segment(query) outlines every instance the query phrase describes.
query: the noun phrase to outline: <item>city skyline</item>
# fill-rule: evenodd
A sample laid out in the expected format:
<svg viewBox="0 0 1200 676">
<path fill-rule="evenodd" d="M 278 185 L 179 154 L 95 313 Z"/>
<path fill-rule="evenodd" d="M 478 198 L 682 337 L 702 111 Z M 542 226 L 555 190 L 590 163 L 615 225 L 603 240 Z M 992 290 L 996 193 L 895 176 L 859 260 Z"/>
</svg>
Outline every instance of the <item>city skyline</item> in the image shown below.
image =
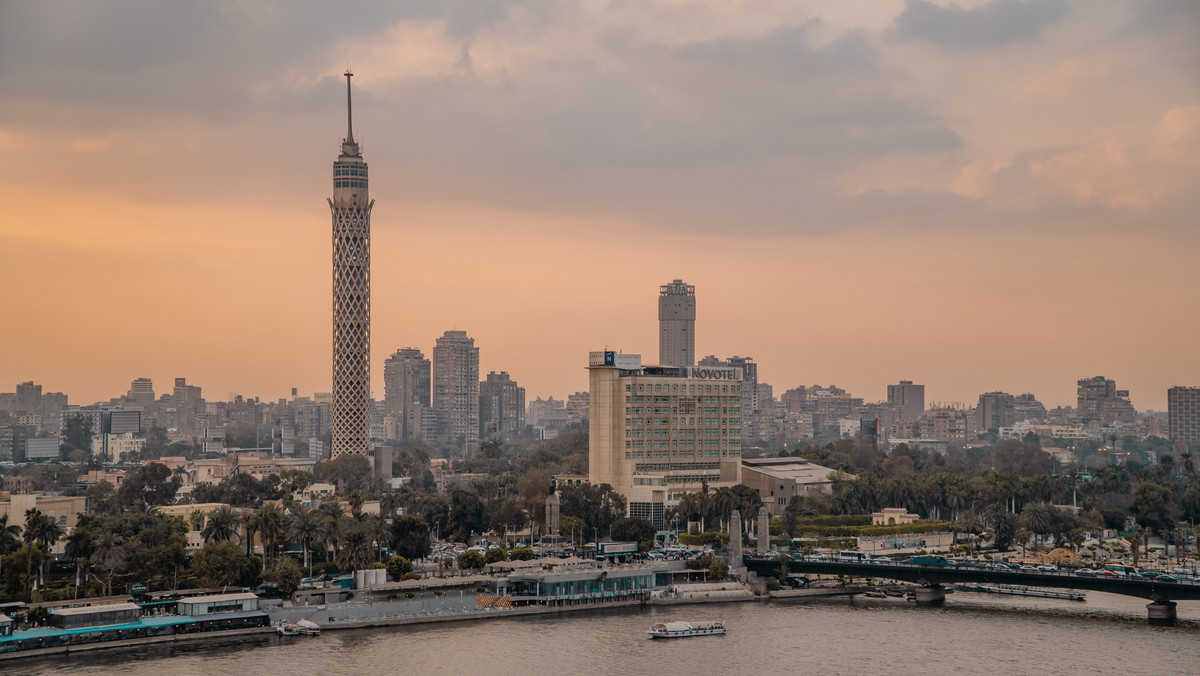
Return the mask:
<svg viewBox="0 0 1200 676">
<path fill-rule="evenodd" d="M 1033 393 L 1048 406 L 1073 404 L 1077 380 L 1099 375 L 1114 379 L 1140 409 L 1166 410 L 1167 388 L 1200 383 L 1200 365 L 1190 344 L 1200 319 L 1177 309 L 1200 305 L 1189 265 L 1200 251 L 1195 218 L 1200 109 L 1195 8 L 1182 3 L 1056 2 L 814 3 L 803 8 L 675 8 L 651 3 L 600 14 L 574 6 L 544 15 L 502 10 L 371 8 L 349 29 L 325 16 L 198 4 L 136 12 L 118 5 L 73 5 L 65 22 L 50 5 L 5 5 L 0 23 L 0 81 L 11 105 L 0 111 L 0 149 L 23 160 L 0 169 L 10 214 L 0 226 L 0 270 L 11 329 L 0 336 L 0 382 L 37 381 L 82 403 L 107 399 L 140 375 L 164 383 L 181 374 L 215 392 L 277 398 L 294 388 L 328 392 L 328 221 L 318 197 L 327 193 L 328 136 L 340 119 L 340 75 L 348 59 L 363 78 L 361 123 L 374 166 L 376 249 L 373 396 L 382 400 L 383 356 L 410 344 L 427 351 L 446 328 L 467 330 L 482 348 L 480 372 L 507 371 L 533 396 L 584 390 L 587 352 L 604 347 L 652 355 L 658 343 L 654 290 L 670 279 L 686 279 L 700 294 L 695 355 L 751 355 L 777 393 L 800 384 L 835 384 L 872 401 L 886 398 L 886 385 L 906 378 L 926 385 L 926 400 L 971 403 L 983 392 Z"/>
</svg>

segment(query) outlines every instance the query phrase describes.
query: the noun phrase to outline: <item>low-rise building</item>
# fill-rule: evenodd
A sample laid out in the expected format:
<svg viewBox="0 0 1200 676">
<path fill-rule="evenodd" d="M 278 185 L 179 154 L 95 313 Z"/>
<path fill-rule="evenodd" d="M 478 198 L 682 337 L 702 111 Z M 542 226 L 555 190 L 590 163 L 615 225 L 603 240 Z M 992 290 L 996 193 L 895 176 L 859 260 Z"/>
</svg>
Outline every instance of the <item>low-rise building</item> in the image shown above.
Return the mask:
<svg viewBox="0 0 1200 676">
<path fill-rule="evenodd" d="M 765 507 L 772 516 L 780 516 L 793 497 L 803 495 L 832 494 L 834 469 L 815 464 L 801 458 L 789 457 L 773 457 L 769 458 L 742 458 L 742 483 L 753 489 L 757 489 Z"/>
</svg>

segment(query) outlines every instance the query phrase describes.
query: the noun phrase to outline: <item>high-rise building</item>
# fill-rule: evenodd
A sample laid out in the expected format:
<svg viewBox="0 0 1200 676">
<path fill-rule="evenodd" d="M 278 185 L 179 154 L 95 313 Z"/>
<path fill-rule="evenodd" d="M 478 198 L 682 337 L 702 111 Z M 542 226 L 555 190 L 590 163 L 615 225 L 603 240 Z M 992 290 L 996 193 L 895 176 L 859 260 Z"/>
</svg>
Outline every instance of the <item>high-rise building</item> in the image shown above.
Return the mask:
<svg viewBox="0 0 1200 676">
<path fill-rule="evenodd" d="M 1047 410 L 1043 404 L 1036 399 L 1035 395 L 1029 393 L 1026 393 L 1015 396 L 1014 400 L 1014 406 L 1015 418 L 1018 422 L 1027 420 L 1040 421 L 1045 421 L 1048 417 Z"/>
<path fill-rule="evenodd" d="M 762 392 L 760 393 L 757 373 L 757 363 L 750 357 L 733 356 L 725 360 L 718 359 L 715 355 L 709 355 L 698 361 L 701 366 L 727 366 L 742 369 L 741 401 L 742 425 L 742 438 L 744 442 L 762 436 L 765 419 L 774 415 L 774 411 L 766 411 L 760 403 L 760 394 L 763 394 L 763 401 L 769 401 L 774 397 L 770 386 L 765 384 Z"/>
<path fill-rule="evenodd" d="M 499 437 L 503 439 L 512 439 L 519 435 L 525 426 L 525 389 L 512 380 L 508 372 L 490 372 L 484 381 L 479 384 L 479 412 L 480 438 Z"/>
<path fill-rule="evenodd" d="M 333 387 L 331 457 L 349 453 L 365 455 L 369 452 L 370 412 L 370 216 L 373 204 L 368 191 L 368 167 L 353 136 L 350 79 L 353 74 L 347 70 L 347 133 L 333 167 L 333 197 L 328 200 L 332 215 L 333 271 Z"/>
<path fill-rule="evenodd" d="M 437 339 L 433 354 L 434 359 L 432 405 L 438 417 L 439 439 L 444 442 L 453 443 L 463 442 L 469 444 L 479 440 L 479 350 L 466 332 L 452 330 Z"/>
<path fill-rule="evenodd" d="M 568 395 L 566 402 L 567 425 L 579 425 L 586 427 L 588 423 L 589 407 L 589 392 L 585 391 L 581 391 Z"/>
<path fill-rule="evenodd" d="M 155 397 L 152 380 L 149 378 L 138 378 L 132 381 L 131 386 L 127 394 L 127 398 L 141 405 L 146 406 L 154 403 Z"/>
<path fill-rule="evenodd" d="M 22 414 L 41 415 L 42 386 L 31 381 L 27 381 L 17 385 L 16 390 L 16 395 L 17 413 Z"/>
<path fill-rule="evenodd" d="M 677 279 L 671 283 L 661 286 L 658 307 L 660 326 L 659 365 L 682 366 L 692 366 L 695 362 L 695 328 L 696 308 L 695 287 Z"/>
<path fill-rule="evenodd" d="M 593 485 L 608 484 L 628 499 L 630 516 L 647 519 L 661 527 L 664 507 L 683 493 L 699 490 L 706 483 L 713 488 L 741 482 L 741 369 L 724 366 L 695 366 L 684 369 L 667 366 L 642 366 L 640 355 L 603 351 L 589 354 L 589 480 Z"/>
<path fill-rule="evenodd" d="M 915 420 L 921 417 L 925 409 L 925 398 L 924 385 L 915 384 L 911 381 L 902 380 L 899 384 L 887 386 L 888 405 L 897 409 L 901 420 Z"/>
<path fill-rule="evenodd" d="M 1115 381 L 1101 376 L 1079 380 L 1077 384 L 1077 413 L 1080 423 L 1085 427 L 1099 427 L 1112 424 L 1133 422 L 1136 417 L 1136 413 L 1129 399 L 1129 391 L 1116 389 Z"/>
<path fill-rule="evenodd" d="M 1168 423 L 1169 437 L 1175 441 L 1181 441 L 1193 448 L 1200 444 L 1200 387 L 1190 387 L 1176 386 L 1168 389 Z"/>
<path fill-rule="evenodd" d="M 982 431 L 1013 426 L 1017 420 L 1015 410 L 1015 400 L 1012 394 L 1001 392 L 988 392 L 980 395 L 975 412 L 976 420 L 976 428 Z"/>
<path fill-rule="evenodd" d="M 420 436 L 420 411 L 430 407 L 431 397 L 431 363 L 418 348 L 405 347 L 393 353 L 385 362 L 384 378 L 386 411 L 393 417 L 399 427 L 398 437 L 402 440 L 409 440 Z"/>
</svg>

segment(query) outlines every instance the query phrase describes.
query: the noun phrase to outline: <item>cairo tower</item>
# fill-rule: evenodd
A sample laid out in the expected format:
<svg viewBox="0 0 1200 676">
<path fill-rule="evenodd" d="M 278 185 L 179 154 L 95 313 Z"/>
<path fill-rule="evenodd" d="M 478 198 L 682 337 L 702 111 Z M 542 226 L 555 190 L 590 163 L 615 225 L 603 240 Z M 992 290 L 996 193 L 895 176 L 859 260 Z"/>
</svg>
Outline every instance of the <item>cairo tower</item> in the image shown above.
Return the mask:
<svg viewBox="0 0 1200 676">
<path fill-rule="evenodd" d="M 367 455 L 369 444 L 370 383 L 369 378 L 370 334 L 370 215 L 373 204 L 368 194 L 368 168 L 353 137 L 350 80 L 352 74 L 347 70 L 347 133 L 333 167 L 334 191 L 329 203 L 332 214 L 333 258 L 333 384 L 331 457 L 346 454 Z"/>
</svg>

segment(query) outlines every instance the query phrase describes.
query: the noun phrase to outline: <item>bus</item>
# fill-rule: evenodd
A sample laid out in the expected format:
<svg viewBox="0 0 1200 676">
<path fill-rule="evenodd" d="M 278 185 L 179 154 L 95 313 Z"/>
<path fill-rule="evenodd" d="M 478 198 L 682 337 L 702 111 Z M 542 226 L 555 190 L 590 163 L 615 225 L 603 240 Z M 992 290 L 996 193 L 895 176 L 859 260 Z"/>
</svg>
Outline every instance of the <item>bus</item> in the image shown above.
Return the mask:
<svg viewBox="0 0 1200 676">
<path fill-rule="evenodd" d="M 1117 577 L 1138 576 L 1142 575 L 1136 567 L 1119 564 L 1106 564 L 1105 569 L 1105 575 L 1111 577 Z"/>
<path fill-rule="evenodd" d="M 870 554 L 866 552 L 854 551 L 839 551 L 835 557 L 835 561 L 843 563 L 865 563 L 870 562 L 871 558 Z"/>
</svg>

